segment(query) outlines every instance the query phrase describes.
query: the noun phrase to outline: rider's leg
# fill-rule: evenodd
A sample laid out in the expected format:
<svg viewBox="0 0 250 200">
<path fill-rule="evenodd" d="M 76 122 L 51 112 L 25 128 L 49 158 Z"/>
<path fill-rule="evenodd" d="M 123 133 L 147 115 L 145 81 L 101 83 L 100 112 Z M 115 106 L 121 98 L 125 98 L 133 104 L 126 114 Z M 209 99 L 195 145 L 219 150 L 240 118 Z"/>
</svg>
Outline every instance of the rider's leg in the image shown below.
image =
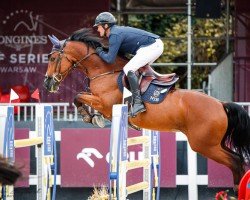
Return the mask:
<svg viewBox="0 0 250 200">
<path fill-rule="evenodd" d="M 139 87 L 138 78 L 135 74 L 135 70 L 136 71 L 141 67 L 145 66 L 146 64 L 151 63 L 154 61 L 162 54 L 163 50 L 163 42 L 159 39 L 157 39 L 156 42 L 148 46 L 140 48 L 136 53 L 136 55 L 125 65 L 123 71 L 124 69 L 125 74 L 127 75 L 133 97 L 133 104 L 134 102 L 133 109 L 133 114 L 134 116 L 139 113 L 145 111 L 145 108 L 142 102 Z"/>
<path fill-rule="evenodd" d="M 141 112 L 142 112 L 146 111 L 145 107 L 142 101 L 140 92 L 138 78 L 135 73 L 135 72 L 131 70 L 131 71 L 128 72 L 127 76 L 130 86 L 130 88 L 132 93 L 133 101 L 133 109 L 132 113 L 134 116 Z"/>
</svg>

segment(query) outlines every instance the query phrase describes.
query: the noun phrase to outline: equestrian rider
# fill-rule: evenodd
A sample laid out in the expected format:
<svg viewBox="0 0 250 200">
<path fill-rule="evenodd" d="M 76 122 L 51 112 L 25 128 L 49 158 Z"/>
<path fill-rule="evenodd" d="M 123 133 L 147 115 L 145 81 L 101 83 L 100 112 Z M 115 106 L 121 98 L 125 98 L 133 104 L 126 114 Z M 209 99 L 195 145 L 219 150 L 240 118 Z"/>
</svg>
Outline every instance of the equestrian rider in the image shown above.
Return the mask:
<svg viewBox="0 0 250 200">
<path fill-rule="evenodd" d="M 163 47 L 164 45 L 159 36 L 149 32 L 139 29 L 131 27 L 125 26 L 120 26 L 116 25 L 116 19 L 111 13 L 107 12 L 102 12 L 96 17 L 94 27 L 96 27 L 101 37 L 107 37 L 109 40 L 109 48 L 108 52 L 103 51 L 102 47 L 96 48 L 97 54 L 105 61 L 110 64 L 115 62 L 115 59 L 119 51 L 125 54 L 127 53 L 135 56 L 124 66 L 123 70 L 126 75 L 128 79 L 132 94 L 133 102 L 133 110 L 132 112 L 135 116 L 139 113 L 146 111 L 146 109 L 142 101 L 139 87 L 138 78 L 135 72 L 140 68 L 148 64 L 152 64 L 163 52 Z"/>
</svg>

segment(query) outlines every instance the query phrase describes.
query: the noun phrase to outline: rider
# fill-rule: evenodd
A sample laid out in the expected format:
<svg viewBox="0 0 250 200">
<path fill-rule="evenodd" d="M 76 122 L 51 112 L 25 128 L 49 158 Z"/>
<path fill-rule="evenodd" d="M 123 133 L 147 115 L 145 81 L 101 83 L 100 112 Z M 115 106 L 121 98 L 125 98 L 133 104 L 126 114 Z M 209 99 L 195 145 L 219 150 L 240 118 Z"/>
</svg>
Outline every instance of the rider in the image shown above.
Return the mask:
<svg viewBox="0 0 250 200">
<path fill-rule="evenodd" d="M 123 70 L 126 75 L 128 79 L 132 94 L 133 100 L 133 112 L 134 116 L 142 112 L 147 111 L 141 99 L 141 97 L 137 75 L 135 73 L 138 69 L 148 64 L 152 64 L 163 52 L 163 43 L 158 35 L 139 29 L 131 27 L 125 26 L 120 26 L 116 25 L 116 19 L 111 13 L 107 12 L 102 12 L 96 17 L 94 27 L 96 27 L 101 37 L 107 37 L 109 40 L 109 48 L 108 52 L 103 51 L 102 47 L 96 48 L 96 52 L 102 59 L 108 63 L 114 63 L 116 57 L 118 52 L 119 51 L 125 54 L 128 53 L 135 56 L 124 66 Z"/>
</svg>

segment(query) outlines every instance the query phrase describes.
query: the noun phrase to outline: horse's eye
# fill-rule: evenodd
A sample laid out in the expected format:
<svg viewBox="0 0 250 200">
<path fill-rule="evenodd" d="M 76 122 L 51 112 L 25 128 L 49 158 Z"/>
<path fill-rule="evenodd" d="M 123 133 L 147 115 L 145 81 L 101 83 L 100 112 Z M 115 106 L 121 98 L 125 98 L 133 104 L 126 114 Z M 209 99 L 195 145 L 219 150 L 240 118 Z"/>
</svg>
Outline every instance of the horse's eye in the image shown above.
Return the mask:
<svg viewBox="0 0 250 200">
<path fill-rule="evenodd" d="M 54 56 L 53 58 L 52 56 L 50 59 L 51 62 L 54 62 L 55 60 Z"/>
</svg>

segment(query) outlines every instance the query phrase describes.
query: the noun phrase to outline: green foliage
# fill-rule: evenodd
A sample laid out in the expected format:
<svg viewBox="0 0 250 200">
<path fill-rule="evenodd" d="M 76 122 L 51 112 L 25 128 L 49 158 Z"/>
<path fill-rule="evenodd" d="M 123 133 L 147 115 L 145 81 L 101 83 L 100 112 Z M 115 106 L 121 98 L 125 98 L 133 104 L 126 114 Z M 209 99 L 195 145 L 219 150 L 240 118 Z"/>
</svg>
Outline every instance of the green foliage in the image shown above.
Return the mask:
<svg viewBox="0 0 250 200">
<path fill-rule="evenodd" d="M 158 15 L 130 15 L 128 19 L 128 25 L 131 26 L 140 28 L 159 35 L 163 38 L 164 42 L 164 52 L 162 56 L 156 62 L 187 62 L 187 19 L 186 15 L 166 15 L 160 14 Z M 225 41 L 221 38 L 225 36 L 226 31 L 225 28 L 226 24 L 225 17 L 221 17 L 220 19 L 200 19 L 192 18 L 192 30 L 193 34 L 192 37 L 193 41 L 192 48 L 192 56 L 193 62 L 216 62 L 220 61 L 222 57 L 225 53 Z M 202 81 L 206 80 L 207 76 L 211 70 L 210 67 L 203 67 L 195 66 L 192 70 L 192 87 L 197 88 L 201 88 Z M 168 73 L 173 71 L 178 73 L 181 76 L 186 76 L 186 70 L 181 69 L 178 67 L 162 67 L 159 71 L 157 67 L 157 71 L 160 73 Z M 185 77 L 183 80 L 182 87 L 187 83 Z"/>
</svg>

